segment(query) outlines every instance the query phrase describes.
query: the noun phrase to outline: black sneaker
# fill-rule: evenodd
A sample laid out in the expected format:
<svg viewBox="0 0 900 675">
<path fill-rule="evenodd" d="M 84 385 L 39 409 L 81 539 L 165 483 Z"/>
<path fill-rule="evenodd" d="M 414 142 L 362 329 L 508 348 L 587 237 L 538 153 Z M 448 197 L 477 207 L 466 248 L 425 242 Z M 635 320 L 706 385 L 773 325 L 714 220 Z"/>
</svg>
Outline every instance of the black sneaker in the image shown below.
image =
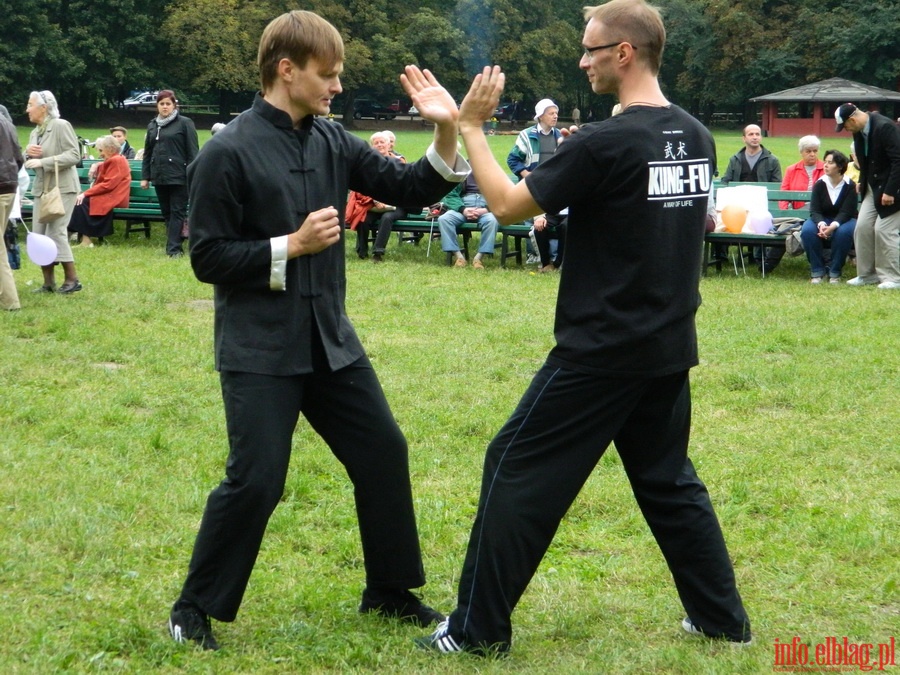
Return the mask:
<svg viewBox="0 0 900 675">
<path fill-rule="evenodd" d="M 361 603 L 359 607 L 360 613 L 366 613 L 373 612 L 386 617 L 395 617 L 399 619 L 422 627 L 426 627 L 433 623 L 439 623 L 445 620 L 444 615 L 430 607 L 423 604 L 419 598 L 407 589 L 385 589 L 371 590 L 367 588 L 363 591 Z"/>
<path fill-rule="evenodd" d="M 716 635 L 708 634 L 704 631 L 687 616 L 682 622 L 682 626 L 683 630 L 692 635 L 707 637 L 713 639 L 719 639 L 725 641 L 729 646 L 740 647 L 750 646 L 752 643 L 752 639 L 749 635 L 745 640 L 736 640 L 726 635 Z"/>
<path fill-rule="evenodd" d="M 212 633 L 210 618 L 198 609 L 188 604 L 176 602 L 171 612 L 168 625 L 170 634 L 176 642 L 183 643 L 190 640 L 196 643 L 206 650 L 218 650 L 219 646 Z"/>
</svg>

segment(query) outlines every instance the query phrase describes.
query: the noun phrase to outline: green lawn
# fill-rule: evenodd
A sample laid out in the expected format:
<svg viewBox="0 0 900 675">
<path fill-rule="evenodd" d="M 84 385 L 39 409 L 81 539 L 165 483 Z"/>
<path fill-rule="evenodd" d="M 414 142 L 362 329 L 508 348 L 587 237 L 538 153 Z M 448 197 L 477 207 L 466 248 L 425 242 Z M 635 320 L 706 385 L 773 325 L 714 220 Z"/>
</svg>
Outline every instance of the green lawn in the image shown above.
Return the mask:
<svg viewBox="0 0 900 675">
<path fill-rule="evenodd" d="M 207 493 L 221 480 L 227 448 L 217 377 L 212 368 L 212 288 L 195 281 L 187 259 L 167 260 L 160 226 L 150 238 L 112 236 L 106 245 L 75 253 L 84 290 L 72 297 L 35 295 L 41 272 L 25 258 L 15 277 L 24 308 L 0 318 L 0 589 L 0 672 L 371 673 L 757 673 L 772 672 L 775 640 L 821 644 L 828 638 L 887 644 L 900 626 L 898 392 L 900 385 L 900 294 L 873 289 L 809 285 L 805 259 L 788 259 L 768 278 L 714 273 L 702 281 L 703 304 L 698 315 L 701 365 L 693 371 L 694 415 L 692 455 L 717 507 L 754 629 L 755 645 L 740 651 L 688 637 L 678 627 L 683 614 L 661 555 L 636 508 L 615 451 L 606 454 L 575 504 L 514 616 L 515 642 L 510 658 L 499 663 L 416 652 L 410 640 L 424 631 L 355 613 L 364 579 L 350 485 L 340 464 L 303 422 L 298 429 L 286 491 L 272 521 L 237 622 L 213 626 L 224 649 L 212 655 L 173 644 L 164 629 L 168 610 L 181 585 Z M 359 260 L 348 250 L 349 310 L 410 444 L 412 479 L 429 584 L 421 591 L 428 602 L 449 611 L 476 502 L 485 445 L 505 420 L 550 347 L 558 277 L 526 268 L 450 269 L 437 250 L 392 241 L 383 265 Z M 403 135 L 397 147 L 411 155 L 424 140 Z M 491 139 L 505 153 L 510 136 Z"/>
</svg>

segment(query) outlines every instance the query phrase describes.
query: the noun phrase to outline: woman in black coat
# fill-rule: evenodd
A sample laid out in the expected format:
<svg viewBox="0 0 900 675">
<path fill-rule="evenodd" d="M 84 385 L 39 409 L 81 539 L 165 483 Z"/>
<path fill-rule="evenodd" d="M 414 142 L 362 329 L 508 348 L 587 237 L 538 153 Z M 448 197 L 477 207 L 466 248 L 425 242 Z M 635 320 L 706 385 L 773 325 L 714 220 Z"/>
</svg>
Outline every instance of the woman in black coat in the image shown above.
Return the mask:
<svg viewBox="0 0 900 675">
<path fill-rule="evenodd" d="M 179 114 L 174 92 L 170 90 L 161 90 L 157 96 L 158 115 L 148 126 L 144 147 L 141 186 L 146 189 L 152 181 L 155 188 L 167 229 L 166 253 L 171 257 L 183 256 L 182 243 L 182 229 L 188 214 L 187 166 L 197 156 L 199 144 L 195 126 L 191 120 Z"/>
</svg>

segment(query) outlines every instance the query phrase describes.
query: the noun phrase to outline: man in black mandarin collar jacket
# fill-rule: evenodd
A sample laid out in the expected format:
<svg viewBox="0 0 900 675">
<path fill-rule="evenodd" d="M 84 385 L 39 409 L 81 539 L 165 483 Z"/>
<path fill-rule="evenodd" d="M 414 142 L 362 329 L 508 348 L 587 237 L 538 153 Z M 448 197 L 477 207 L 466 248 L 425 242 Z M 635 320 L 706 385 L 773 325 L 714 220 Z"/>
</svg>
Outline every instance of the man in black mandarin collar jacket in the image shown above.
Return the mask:
<svg viewBox="0 0 900 675">
<path fill-rule="evenodd" d="M 237 117 L 206 144 L 189 170 L 191 213 L 191 262 L 198 280 L 215 285 L 215 362 L 220 374 L 231 451 L 224 481 L 210 494 L 181 596 L 172 609 L 169 626 L 173 637 L 217 649 L 208 617 L 228 622 L 235 618 L 269 518 L 283 492 L 294 429 L 301 413 L 345 466 L 354 487 L 366 575 L 361 609 L 425 624 L 444 618 L 408 591 L 425 583 L 409 480 L 407 444 L 392 415 L 377 378 L 344 308 L 346 286 L 343 211 L 349 189 L 395 204 L 436 202 L 469 173 L 467 163 L 456 155 L 458 110 L 452 98 L 427 71 L 408 66 L 401 80 L 422 115 L 435 123 L 435 141 L 422 160 L 405 165 L 383 156 L 327 118 L 331 98 L 339 92 L 344 48 L 337 30 L 312 12 L 293 11 L 272 21 L 263 34 L 259 51 L 262 88 L 251 109 Z"/>
</svg>

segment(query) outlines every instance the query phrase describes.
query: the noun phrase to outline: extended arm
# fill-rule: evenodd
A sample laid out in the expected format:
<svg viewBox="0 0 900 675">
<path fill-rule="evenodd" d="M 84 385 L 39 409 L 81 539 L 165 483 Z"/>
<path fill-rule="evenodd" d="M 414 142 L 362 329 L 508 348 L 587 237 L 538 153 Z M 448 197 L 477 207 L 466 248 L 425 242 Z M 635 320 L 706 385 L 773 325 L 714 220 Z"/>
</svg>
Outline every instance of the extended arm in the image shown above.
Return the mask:
<svg viewBox="0 0 900 675">
<path fill-rule="evenodd" d="M 486 199 L 491 212 L 500 222 L 505 224 L 517 222 L 544 212 L 534 200 L 527 186 L 527 180 L 515 184 L 511 183 L 503 168 L 498 164 L 492 153 L 482 130 L 483 123 L 490 118 L 499 101 L 506 78 L 497 65 L 492 68 L 487 67 L 475 79 L 459 110 L 459 127 L 479 189 Z"/>
</svg>

